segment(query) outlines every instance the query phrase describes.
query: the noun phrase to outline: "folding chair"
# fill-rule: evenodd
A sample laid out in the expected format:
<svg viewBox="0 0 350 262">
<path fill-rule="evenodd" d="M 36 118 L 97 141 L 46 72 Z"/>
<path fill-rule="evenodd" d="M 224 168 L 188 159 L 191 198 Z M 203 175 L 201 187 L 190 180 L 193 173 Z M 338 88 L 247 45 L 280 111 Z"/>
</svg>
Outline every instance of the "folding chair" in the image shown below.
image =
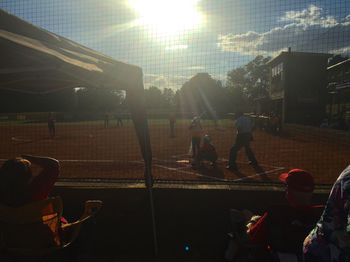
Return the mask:
<svg viewBox="0 0 350 262">
<path fill-rule="evenodd" d="M 0 206 L 0 249 L 1 253 L 11 254 L 23 256 L 44 256 L 66 248 L 78 237 L 82 223 L 96 214 L 102 206 L 102 202 L 97 200 L 90 200 L 85 202 L 85 209 L 80 219 L 72 223 L 65 224 L 61 223 L 62 211 L 63 209 L 61 197 L 53 197 L 45 200 L 34 202 L 24 206 L 15 208 L 6 206 Z"/>
</svg>

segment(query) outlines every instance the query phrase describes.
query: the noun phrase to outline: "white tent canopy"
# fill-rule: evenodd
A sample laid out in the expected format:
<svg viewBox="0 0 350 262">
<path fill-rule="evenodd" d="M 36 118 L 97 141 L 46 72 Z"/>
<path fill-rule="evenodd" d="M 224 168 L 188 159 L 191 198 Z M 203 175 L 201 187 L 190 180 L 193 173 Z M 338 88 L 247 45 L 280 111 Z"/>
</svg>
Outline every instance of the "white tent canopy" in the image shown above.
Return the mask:
<svg viewBox="0 0 350 262">
<path fill-rule="evenodd" d="M 119 87 L 125 89 L 134 88 L 140 84 L 143 89 L 142 82 L 142 70 L 138 67 L 117 61 L 109 57 L 62 37 L 32 25 L 12 15 L 0 10 L 0 34 L 1 52 L 2 58 L 0 64 L 1 88 L 5 89 L 25 92 L 46 93 L 67 87 L 73 87 L 78 85 L 82 85 L 90 87 Z M 16 80 L 12 81 L 15 74 Z"/>
<path fill-rule="evenodd" d="M 142 71 L 139 67 L 120 62 L 86 47 L 60 36 L 37 27 L 10 14 L 0 9 L 0 89 L 25 93 L 40 94 L 50 93 L 67 88 L 83 87 L 102 88 L 110 88 L 126 90 L 127 99 L 138 138 L 142 154 L 145 161 L 145 176 L 147 185 L 152 184 L 151 173 L 151 162 L 152 156 L 144 100 L 144 92 Z"/>
</svg>

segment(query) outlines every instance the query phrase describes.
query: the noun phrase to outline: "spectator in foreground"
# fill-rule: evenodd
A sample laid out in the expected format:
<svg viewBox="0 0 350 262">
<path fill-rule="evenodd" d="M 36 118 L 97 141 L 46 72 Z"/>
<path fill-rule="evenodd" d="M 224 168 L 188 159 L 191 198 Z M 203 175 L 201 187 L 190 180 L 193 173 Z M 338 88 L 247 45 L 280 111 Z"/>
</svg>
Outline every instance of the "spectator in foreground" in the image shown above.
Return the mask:
<svg viewBox="0 0 350 262">
<path fill-rule="evenodd" d="M 18 207 L 29 203 L 35 201 L 46 199 L 51 192 L 54 186 L 54 184 L 59 174 L 59 164 L 58 160 L 52 158 L 28 155 L 22 155 L 22 157 L 6 160 L 0 169 L 0 203 L 7 206 Z"/>
<path fill-rule="evenodd" d="M 263 216 L 250 226 L 247 231 L 250 239 L 253 244 L 260 245 L 265 248 L 270 248 L 283 252 L 296 254 L 301 257 L 302 251 L 302 244 L 303 240 L 307 234 L 307 228 L 312 228 L 317 220 L 317 216 L 319 215 L 319 206 L 312 206 L 311 202 L 314 186 L 314 181 L 312 175 L 306 171 L 301 169 L 293 169 L 288 172 L 280 175 L 280 181 L 286 184 L 286 198 L 289 205 L 271 206 L 263 215 Z"/>
<path fill-rule="evenodd" d="M 280 174 L 280 180 L 286 184 L 286 199 L 289 204 L 270 206 L 261 217 L 257 216 L 253 216 L 247 217 L 247 212 L 237 215 L 237 209 L 230 213 L 232 221 L 240 221 L 244 216 L 246 221 L 249 221 L 247 225 L 247 239 L 243 244 L 237 244 L 243 247 L 248 245 L 255 247 L 253 254 L 257 261 L 272 261 L 272 254 L 285 253 L 292 254 L 298 258 L 298 261 L 301 261 L 303 240 L 310 230 L 315 225 L 323 206 L 312 206 L 311 202 L 314 186 L 314 181 L 312 175 L 306 171 L 301 169 L 293 169 L 286 173 Z"/>
<path fill-rule="evenodd" d="M 328 261 L 335 262 L 340 262 L 350 261 L 350 166 L 348 166 L 340 175 L 334 184 L 325 207 L 322 215 L 315 227 L 305 239 L 303 248 L 304 256 L 304 261 L 309 262 L 320 261 L 318 262 Z"/>
</svg>

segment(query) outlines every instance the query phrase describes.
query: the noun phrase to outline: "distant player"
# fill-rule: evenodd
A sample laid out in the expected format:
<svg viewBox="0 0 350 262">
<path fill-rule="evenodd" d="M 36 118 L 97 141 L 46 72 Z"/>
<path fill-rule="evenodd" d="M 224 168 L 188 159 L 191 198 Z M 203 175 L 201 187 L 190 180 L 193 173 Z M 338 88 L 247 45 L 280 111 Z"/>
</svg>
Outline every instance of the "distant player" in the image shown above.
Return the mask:
<svg viewBox="0 0 350 262">
<path fill-rule="evenodd" d="M 109 120 L 110 116 L 109 112 L 105 112 L 104 117 L 104 127 L 107 128 L 109 127 Z"/>
<path fill-rule="evenodd" d="M 121 114 L 117 113 L 119 114 L 116 114 L 117 126 L 118 128 L 119 126 L 122 127 L 123 125 Z"/>
<path fill-rule="evenodd" d="M 191 136 L 192 154 L 192 158 L 195 159 L 196 159 L 198 153 L 200 148 L 201 137 L 202 133 L 202 128 L 199 117 L 194 117 L 189 128 Z"/>
<path fill-rule="evenodd" d="M 48 121 L 48 129 L 50 138 L 54 138 L 55 136 L 55 124 L 56 120 L 52 112 L 50 112 L 48 116 L 47 123 Z"/>
<path fill-rule="evenodd" d="M 214 110 L 213 110 L 209 113 L 211 113 L 211 117 L 215 128 L 217 129 L 218 127 L 218 119 L 217 112 Z"/>
<path fill-rule="evenodd" d="M 253 124 L 249 117 L 246 116 L 240 111 L 236 113 L 236 121 L 235 126 L 237 130 L 236 139 L 235 143 L 232 147 L 229 154 L 229 162 L 226 168 L 233 171 L 238 170 L 236 163 L 236 159 L 238 151 L 243 147 L 245 148 L 245 152 L 250 164 L 257 167 L 258 163 L 252 150 L 250 147 L 250 143 L 253 139 L 252 134 L 253 128 Z"/>
<path fill-rule="evenodd" d="M 201 166 L 203 160 L 204 161 L 210 161 L 212 166 L 216 167 L 216 162 L 218 158 L 218 156 L 215 147 L 212 145 L 210 136 L 209 135 L 205 135 L 203 138 L 203 143 L 199 150 L 197 157 L 194 162 L 193 164 L 196 165 Z"/>
<path fill-rule="evenodd" d="M 169 121 L 170 133 L 170 137 L 173 138 L 175 137 L 175 127 L 176 119 L 176 115 L 177 114 L 173 113 L 169 115 Z"/>
</svg>

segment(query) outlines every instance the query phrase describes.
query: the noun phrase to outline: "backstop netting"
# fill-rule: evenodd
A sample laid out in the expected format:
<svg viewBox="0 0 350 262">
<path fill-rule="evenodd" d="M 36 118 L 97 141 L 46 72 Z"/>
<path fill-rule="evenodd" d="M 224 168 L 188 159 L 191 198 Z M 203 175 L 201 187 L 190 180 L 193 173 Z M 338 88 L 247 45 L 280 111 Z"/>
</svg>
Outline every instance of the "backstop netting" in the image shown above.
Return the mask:
<svg viewBox="0 0 350 262">
<path fill-rule="evenodd" d="M 339 0 L 315 1 L 255 1 L 251 0 L 225 1 L 186 0 L 182 1 L 94 0 L 23 0 L 19 1 L 5 0 L 0 2 L 0 8 L 34 25 L 119 61 L 142 67 L 145 91 L 142 98 L 146 106 L 152 153 L 152 175 L 155 180 L 169 181 L 277 183 L 279 174 L 293 168 L 300 168 L 310 171 L 318 184 L 332 184 L 341 171 L 350 163 L 350 124 L 350 2 Z M 43 155 L 57 158 L 61 163 L 61 179 L 109 179 L 138 181 L 144 179 L 144 164 L 124 86 L 93 88 L 86 84 L 71 88 L 60 88 L 53 92 L 39 94 L 18 92 L 0 87 L 0 161 L 24 154 Z M 259 165 L 254 165 L 246 155 L 244 147 L 238 151 L 236 160 L 237 170 L 228 170 L 230 151 L 236 140 L 235 118 L 240 111 L 251 120 L 253 128 L 250 146 Z M 217 159 L 195 157 L 192 142 L 192 136 L 199 137 L 201 151 L 209 141 L 215 148 Z M 201 123 L 200 131 L 190 127 L 195 122 Z M 17 78 L 5 80 L 14 86 Z M 2 68 L 0 78 L 8 72 Z"/>
</svg>

